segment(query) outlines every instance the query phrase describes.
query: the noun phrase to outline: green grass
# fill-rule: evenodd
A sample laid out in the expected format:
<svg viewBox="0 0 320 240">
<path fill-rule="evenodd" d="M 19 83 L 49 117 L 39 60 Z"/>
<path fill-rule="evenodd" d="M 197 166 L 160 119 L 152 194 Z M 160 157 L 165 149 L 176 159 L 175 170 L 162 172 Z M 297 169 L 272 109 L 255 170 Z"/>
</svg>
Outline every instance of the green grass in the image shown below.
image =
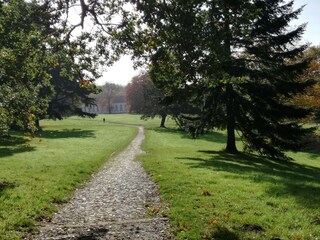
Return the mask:
<svg viewBox="0 0 320 240">
<path fill-rule="evenodd" d="M 221 151 L 225 146 L 226 137 L 224 132 L 214 132 L 194 141 L 186 135 L 173 129 L 151 129 L 146 132 L 146 138 L 144 146 L 147 155 L 140 157 L 145 167 L 159 185 L 161 194 L 165 204 L 170 209 L 165 213 L 170 217 L 177 239 L 219 239 L 223 240 L 252 239 L 308 239 L 312 240 L 320 239 L 320 153 L 295 153 L 289 154 L 296 160 L 291 162 L 276 162 L 253 155 L 241 154 L 237 156 L 229 155 Z"/>
<path fill-rule="evenodd" d="M 73 118 L 63 121 L 44 121 L 45 130 L 41 137 L 37 137 L 29 143 L 24 136 L 17 135 L 0 148 L 0 239 L 19 239 L 21 233 L 32 231 L 35 220 L 49 217 L 57 209 L 56 204 L 66 202 L 74 189 L 91 176 L 112 153 L 125 147 L 135 134 L 135 129 L 118 125 L 144 125 L 146 129 L 146 137 L 143 147 L 147 154 L 139 157 L 146 169 L 157 183 L 166 209 L 165 213 L 169 216 L 177 239 L 216 239 L 223 240 L 272 239 L 313 240 L 320 239 L 320 152 L 289 153 L 295 160 L 291 162 L 277 162 L 253 155 L 243 154 L 236 156 L 225 154 L 222 150 L 225 146 L 226 137 L 224 132 L 213 132 L 195 140 L 175 129 L 174 122 L 170 119 L 167 124 L 168 129 L 159 129 L 160 119 L 146 121 L 140 120 L 140 115 L 101 115 L 94 119 L 85 119 Z M 107 123 L 101 122 L 104 117 Z"/>
<path fill-rule="evenodd" d="M 159 128 L 161 119 L 159 117 L 155 117 L 154 119 L 143 120 L 141 119 L 141 115 L 135 114 L 114 114 L 110 115 L 106 114 L 101 114 L 103 115 L 99 115 L 96 119 L 98 121 L 102 121 L 103 118 L 105 118 L 107 124 L 113 124 L 134 125 L 139 125 L 143 126 L 147 129 L 150 129 Z M 175 122 L 169 116 L 166 120 L 166 124 L 164 124 L 168 127 L 175 127 Z"/>
<path fill-rule="evenodd" d="M 35 230 L 35 222 L 48 218 L 57 210 L 58 205 L 67 201 L 71 197 L 73 190 L 78 187 L 103 165 L 112 154 L 125 148 L 138 131 L 134 128 L 105 124 L 99 119 L 70 118 L 62 121 L 41 121 L 44 131 L 33 139 L 16 132 L 10 138 L 0 141 L 0 239 L 20 239 L 26 234 Z"/>
</svg>

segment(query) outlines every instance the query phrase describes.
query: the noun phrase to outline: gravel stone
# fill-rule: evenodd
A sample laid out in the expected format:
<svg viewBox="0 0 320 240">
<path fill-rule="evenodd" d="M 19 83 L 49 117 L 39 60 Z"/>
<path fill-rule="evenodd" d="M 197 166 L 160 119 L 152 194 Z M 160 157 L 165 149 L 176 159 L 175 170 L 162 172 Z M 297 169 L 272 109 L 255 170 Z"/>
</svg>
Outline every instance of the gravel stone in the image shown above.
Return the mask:
<svg viewBox="0 0 320 240">
<path fill-rule="evenodd" d="M 135 160 L 137 156 L 143 154 L 140 148 L 140 146 L 144 138 L 144 132 L 143 127 L 139 127 L 138 133 L 136 137 L 131 143 L 126 150 L 114 157 L 87 183 L 85 187 L 77 190 L 69 203 L 65 204 L 59 212 L 55 214 L 52 220 L 40 229 L 40 234 L 30 239 L 49 239 L 53 240 L 76 239 L 110 239 L 114 240 L 123 239 L 171 239 L 168 229 L 170 228 L 167 218 L 151 217 L 148 213 L 146 206 L 150 207 L 150 211 L 161 208 L 156 184 L 152 182 L 150 178 L 142 167 L 140 162 Z"/>
</svg>

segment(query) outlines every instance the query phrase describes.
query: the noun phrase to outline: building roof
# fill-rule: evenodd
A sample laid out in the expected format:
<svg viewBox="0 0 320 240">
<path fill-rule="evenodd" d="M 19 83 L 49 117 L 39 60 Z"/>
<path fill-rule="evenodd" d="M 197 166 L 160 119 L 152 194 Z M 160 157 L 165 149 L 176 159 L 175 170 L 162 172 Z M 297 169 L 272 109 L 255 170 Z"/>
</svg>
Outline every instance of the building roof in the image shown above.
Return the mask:
<svg viewBox="0 0 320 240">
<path fill-rule="evenodd" d="M 115 96 L 112 100 L 112 103 L 126 103 L 125 98 L 125 96 L 123 95 L 117 95 L 119 96 Z"/>
</svg>

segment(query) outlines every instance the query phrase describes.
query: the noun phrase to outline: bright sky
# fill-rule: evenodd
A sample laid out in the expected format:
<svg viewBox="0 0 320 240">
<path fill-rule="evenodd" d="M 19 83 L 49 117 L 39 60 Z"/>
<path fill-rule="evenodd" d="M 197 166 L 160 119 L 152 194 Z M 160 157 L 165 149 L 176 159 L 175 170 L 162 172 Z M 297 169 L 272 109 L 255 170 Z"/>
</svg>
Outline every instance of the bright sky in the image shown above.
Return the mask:
<svg viewBox="0 0 320 240">
<path fill-rule="evenodd" d="M 114 63 L 111 67 L 107 68 L 107 70 L 100 79 L 99 78 L 96 82 L 97 85 L 102 85 L 106 82 L 117 83 L 115 84 L 126 85 L 130 82 L 133 77 L 137 75 L 142 70 L 140 69 L 135 70 L 133 67 L 133 63 L 129 55 L 124 55 L 118 62 Z"/>
<path fill-rule="evenodd" d="M 309 42 L 313 45 L 320 45 L 320 1 L 318 0 L 295 0 L 295 8 L 297 8 L 303 5 L 306 5 L 302 13 L 299 18 L 298 23 L 308 23 L 305 34 L 304 35 L 304 39 Z"/>
<path fill-rule="evenodd" d="M 300 16 L 298 21 L 293 23 L 293 25 L 297 25 L 303 23 L 308 23 L 305 34 L 304 33 L 303 41 L 307 41 L 315 45 L 320 45 L 320 0 L 295 0 L 295 9 L 303 5 L 306 5 L 304 10 Z M 106 82 L 110 82 L 118 84 L 125 85 L 130 82 L 133 77 L 138 74 L 141 70 L 133 70 L 133 64 L 129 56 L 124 56 L 112 66 L 107 69 L 102 78 L 99 79 L 95 82 L 99 85 L 103 85 Z"/>
</svg>

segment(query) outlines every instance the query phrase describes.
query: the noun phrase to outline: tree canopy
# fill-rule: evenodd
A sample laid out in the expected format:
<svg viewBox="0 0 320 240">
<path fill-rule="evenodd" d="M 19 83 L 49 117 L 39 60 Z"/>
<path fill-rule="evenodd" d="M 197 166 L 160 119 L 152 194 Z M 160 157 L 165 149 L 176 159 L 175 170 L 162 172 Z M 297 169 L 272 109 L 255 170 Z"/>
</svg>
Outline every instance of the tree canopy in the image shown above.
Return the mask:
<svg viewBox="0 0 320 240">
<path fill-rule="evenodd" d="M 40 98 L 40 94 L 43 89 L 50 87 L 50 76 L 48 72 L 52 56 L 48 50 L 46 44 L 47 43 L 46 32 L 51 30 L 46 27 L 51 24 L 52 19 L 42 12 L 44 7 L 36 4 L 17 0 L 0 1 L 0 32 L 1 36 L 0 43 L 0 106 L 2 131 L 6 129 L 10 123 L 14 122 L 27 129 L 34 130 L 34 121 L 37 115 L 43 114 L 48 104 L 50 98 L 50 94 Z"/>
<path fill-rule="evenodd" d="M 293 10 L 293 1 L 274 0 L 196 1 L 191 0 L 181 1 L 134 1 L 141 17 L 139 22 L 143 24 L 137 29 L 134 45 L 129 40 L 128 47 L 132 47 L 134 54 L 150 62 L 150 76 L 157 87 L 170 97 L 189 99 L 193 104 L 201 106 L 202 112 L 201 119 L 207 127 L 227 128 L 227 137 L 226 151 L 230 153 L 236 153 L 235 131 L 238 130 L 248 151 L 255 151 L 274 158 L 287 159 L 283 151 L 300 149 L 300 137 L 312 131 L 302 127 L 299 121 L 310 113 L 308 109 L 289 104 L 283 99 L 289 99 L 310 85 L 311 81 L 296 81 L 297 76 L 303 72 L 308 65 L 310 60 L 306 58 L 295 61 L 307 49 L 308 45 L 299 45 L 298 42 L 304 32 L 305 24 L 294 28 L 289 27 L 290 22 L 298 17 L 303 8 Z"/>
<path fill-rule="evenodd" d="M 311 78 L 315 80 L 315 84 L 308 88 L 307 88 L 305 92 L 297 94 L 291 101 L 295 104 L 304 107 L 311 108 L 315 111 L 305 120 L 320 122 L 320 47 L 310 47 L 301 58 L 311 58 L 312 60 L 307 68 L 302 74 L 298 76 L 298 81 L 304 81 Z"/>
<path fill-rule="evenodd" d="M 135 113 L 142 114 L 142 118 L 146 119 L 149 118 L 153 118 L 157 116 L 161 117 L 160 127 L 165 127 L 166 116 L 172 114 L 172 106 L 165 105 L 162 101 L 163 99 L 163 95 L 155 86 L 151 80 L 148 73 L 142 71 L 142 73 L 132 78 L 131 83 L 130 81 L 126 87 L 126 98 L 128 105 L 130 113 Z"/>
<path fill-rule="evenodd" d="M 14 124 L 32 132 L 36 130 L 36 120 L 45 116 L 56 119 L 60 119 L 64 116 L 72 114 L 86 115 L 80 109 L 81 102 L 85 104 L 91 101 L 87 96 L 91 93 L 96 93 L 96 89 L 93 83 L 95 79 L 99 77 L 102 64 L 109 65 L 117 58 L 121 51 L 110 47 L 113 43 L 109 39 L 114 29 L 120 24 L 112 24 L 111 19 L 118 14 L 117 10 L 121 3 L 108 4 L 98 1 L 87 3 L 83 0 L 77 1 L 61 1 L 57 0 L 51 1 L 41 0 L 37 1 L 15 0 L 0 0 L 0 32 L 1 36 L 0 43 L 0 109 L 0 133 L 5 133 L 10 125 Z M 71 22 L 76 18 L 72 12 L 80 9 L 81 14 L 78 19 L 79 23 L 75 24 Z M 85 27 L 84 19 L 92 16 L 92 28 Z"/>
<path fill-rule="evenodd" d="M 54 108 L 54 99 L 69 96 L 65 103 L 73 101 L 69 91 L 77 92 L 78 96 L 75 107 L 79 101 L 88 101 L 87 94 L 95 90 L 92 84 L 95 78 L 99 76 L 100 64 L 110 65 L 123 53 L 130 51 L 136 57 L 148 64 L 151 80 L 164 97 L 167 104 L 186 102 L 201 110 L 196 117 L 203 127 L 227 129 L 227 141 L 226 152 L 238 153 L 234 132 L 238 131 L 247 149 L 278 159 L 286 159 L 285 150 L 299 150 L 301 137 L 312 131 L 300 125 L 300 120 L 310 114 L 311 110 L 304 106 L 297 106 L 291 99 L 297 95 L 304 96 L 303 91 L 311 86 L 315 75 L 307 75 L 303 78 L 298 79 L 310 65 L 311 57 L 302 57 L 308 46 L 298 44 L 306 25 L 291 28 L 290 22 L 298 17 L 303 8 L 293 9 L 293 1 L 277 0 L 187 0 L 183 1 L 163 0 L 100 1 L 71 0 L 63 1 L 59 0 L 47 1 L 1 0 L 0 5 L 0 64 L 0 113 L 2 117 L 0 121 L 0 129 L 5 129 L 10 123 L 14 122 L 33 132 L 35 128 L 33 121 Z M 72 11 L 79 11 L 78 19 L 72 21 Z M 68 80 L 74 81 L 79 85 L 69 84 Z M 77 107 L 71 111 L 77 111 Z"/>
</svg>

